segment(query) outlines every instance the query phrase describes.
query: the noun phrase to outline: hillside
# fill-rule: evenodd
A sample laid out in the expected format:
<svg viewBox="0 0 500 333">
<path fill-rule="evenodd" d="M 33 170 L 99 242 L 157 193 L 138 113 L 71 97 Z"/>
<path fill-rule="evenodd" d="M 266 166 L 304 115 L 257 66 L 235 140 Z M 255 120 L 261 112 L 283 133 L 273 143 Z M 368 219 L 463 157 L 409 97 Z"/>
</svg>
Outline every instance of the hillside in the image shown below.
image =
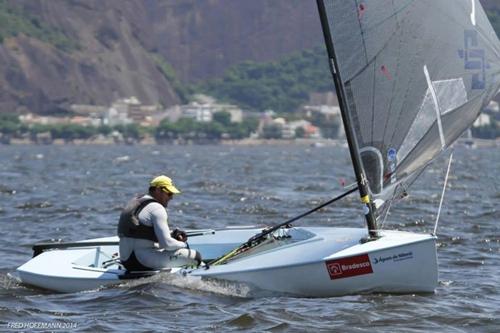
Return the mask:
<svg viewBox="0 0 500 333">
<path fill-rule="evenodd" d="M 146 104 L 160 103 L 166 106 L 181 102 L 193 84 L 210 92 L 217 77 L 228 83 L 227 76 L 236 73 L 240 78 L 246 75 L 245 71 L 278 71 L 276 79 L 264 74 L 265 82 L 253 81 L 264 85 L 257 96 L 269 99 L 264 105 L 270 108 L 288 108 L 284 101 L 289 101 L 294 105 L 307 97 L 308 89 L 324 89 L 325 81 L 312 79 L 327 65 L 319 59 L 321 55 L 322 36 L 314 2 L 299 0 L 183 0 L 175 1 L 153 0 L 0 0 L 0 112 L 23 112 L 32 111 L 43 114 L 59 112 L 74 103 L 107 105 L 117 98 L 135 95 Z M 251 90 L 242 99 L 234 98 L 234 86 L 224 97 L 250 107 L 262 108 L 263 103 L 256 105 Z M 493 13 L 494 23 L 498 30 L 500 25 L 500 7 L 495 0 L 483 0 L 484 5 Z M 305 84 L 289 84 L 304 79 L 293 73 L 296 66 L 307 66 Z M 310 55 L 319 61 L 308 61 L 303 58 Z M 279 91 L 279 99 L 273 99 L 273 91 Z M 208 80 L 210 84 L 200 84 Z"/>
<path fill-rule="evenodd" d="M 219 75 L 229 66 L 248 60 L 263 62 L 277 59 L 293 51 L 311 48 L 321 42 L 315 6 L 309 2 L 297 0 L 212 0 L 202 1 L 192 0 L 172 1 L 152 0 L 148 1 L 92 0 L 0 0 L 0 83 L 3 88 L 0 93 L 0 112 L 31 110 L 41 113 L 51 113 L 72 103 L 91 104 L 107 104 L 119 97 L 135 95 L 145 103 L 171 105 L 180 101 L 175 82 L 191 82 Z"/>
</svg>

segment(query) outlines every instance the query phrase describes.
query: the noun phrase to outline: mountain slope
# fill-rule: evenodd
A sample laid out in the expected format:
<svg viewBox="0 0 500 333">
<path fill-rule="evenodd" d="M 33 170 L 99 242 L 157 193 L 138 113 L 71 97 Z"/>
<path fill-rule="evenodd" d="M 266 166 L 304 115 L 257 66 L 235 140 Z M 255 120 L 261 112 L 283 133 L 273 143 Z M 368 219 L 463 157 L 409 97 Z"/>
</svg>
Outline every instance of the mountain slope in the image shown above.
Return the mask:
<svg viewBox="0 0 500 333">
<path fill-rule="evenodd" d="M 129 0 L 0 0 L 0 112 L 21 112 L 54 113 L 74 103 L 108 105 L 117 98 L 135 95 L 146 104 L 160 103 L 166 106 L 182 102 L 184 85 L 222 76 L 227 69 L 244 62 L 265 63 L 285 58 L 292 53 L 311 49 L 322 44 L 322 35 L 314 1 L 296 0 Z M 488 9 L 500 12 L 498 0 L 482 0 Z"/>
<path fill-rule="evenodd" d="M 135 95 L 144 103 L 170 105 L 180 101 L 176 86 L 171 83 L 177 78 L 186 83 L 219 75 L 229 66 L 246 60 L 267 61 L 278 58 L 292 51 L 310 48 L 321 41 L 314 3 L 297 0 L 210 0 L 202 1 L 192 0 L 172 1 L 150 0 L 146 1 L 96 0 L 2 0 L 0 6 L 17 19 L 21 18 L 32 28 L 10 33 L 0 22 L 0 35 L 3 41 L 0 47 L 0 83 L 4 88 L 0 93 L 0 112 L 31 110 L 40 113 L 51 113 L 72 103 L 89 104 L 108 104 L 116 98 Z M 41 25 L 41 30 L 76 42 L 72 47 L 63 47 L 31 31 Z"/>
</svg>

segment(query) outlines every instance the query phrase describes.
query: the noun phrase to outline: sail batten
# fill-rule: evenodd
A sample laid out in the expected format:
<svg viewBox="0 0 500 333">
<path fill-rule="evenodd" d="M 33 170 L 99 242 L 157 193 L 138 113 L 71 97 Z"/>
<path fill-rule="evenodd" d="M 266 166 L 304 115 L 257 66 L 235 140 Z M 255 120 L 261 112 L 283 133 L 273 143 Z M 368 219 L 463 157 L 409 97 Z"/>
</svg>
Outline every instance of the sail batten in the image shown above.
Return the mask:
<svg viewBox="0 0 500 333">
<path fill-rule="evenodd" d="M 339 83 L 352 134 L 356 140 L 356 149 L 361 159 L 362 169 L 368 179 L 368 190 L 375 198 L 388 201 L 398 196 L 396 192 L 407 187 L 404 183 L 409 181 L 457 139 L 474 121 L 485 104 L 500 90 L 500 43 L 478 0 L 416 0 L 373 0 L 369 1 L 349 0 L 318 0 L 324 7 L 329 32 L 326 36 L 334 47 L 338 74 L 343 80 Z"/>
</svg>

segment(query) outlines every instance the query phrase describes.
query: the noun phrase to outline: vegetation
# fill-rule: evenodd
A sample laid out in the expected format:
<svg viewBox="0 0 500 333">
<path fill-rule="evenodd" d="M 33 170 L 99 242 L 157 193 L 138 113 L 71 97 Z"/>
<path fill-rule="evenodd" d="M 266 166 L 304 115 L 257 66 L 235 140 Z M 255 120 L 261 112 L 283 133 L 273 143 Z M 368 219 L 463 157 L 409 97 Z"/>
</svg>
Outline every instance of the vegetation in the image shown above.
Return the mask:
<svg viewBox="0 0 500 333">
<path fill-rule="evenodd" d="M 38 18 L 23 12 L 22 10 L 5 0 L 0 0 L 0 43 L 3 43 L 5 38 L 23 34 L 50 44 L 63 51 L 71 51 L 79 47 L 76 41 L 68 37 L 61 31 L 44 23 Z"/>
<path fill-rule="evenodd" d="M 119 125 L 112 127 L 112 131 L 116 131 L 122 134 L 124 138 L 138 140 L 142 138 L 147 134 L 152 134 L 152 131 L 148 128 L 140 126 L 134 123 L 130 124 L 124 125 Z"/>
<path fill-rule="evenodd" d="M 253 118 L 244 119 L 241 123 L 230 123 L 230 115 L 226 112 L 218 112 L 214 114 L 212 122 L 199 122 L 190 118 L 182 118 L 174 123 L 166 119 L 162 121 L 156 129 L 155 138 L 159 141 L 170 141 L 179 139 L 186 140 L 219 140 L 223 138 L 232 139 L 242 139 L 248 137 L 250 133 L 256 130 L 258 123 L 257 119 Z"/>
<path fill-rule="evenodd" d="M 280 113 L 289 113 L 294 111 L 302 104 L 307 101 L 311 92 L 319 92 L 333 90 L 332 82 L 329 72 L 324 46 L 321 45 L 315 48 L 297 53 L 278 61 L 266 63 L 246 62 L 233 66 L 226 71 L 222 78 L 212 80 L 195 85 L 191 90 L 208 94 L 221 100 L 236 104 L 242 107 L 259 111 L 271 109 Z M 500 37 L 500 11 L 490 10 L 488 15 L 496 32 Z M 325 126 L 330 128 L 333 126 Z"/>
<path fill-rule="evenodd" d="M 188 91 L 189 87 L 185 86 L 181 82 L 177 77 L 176 73 L 174 69 L 160 54 L 152 53 L 151 55 L 157 67 L 163 75 L 172 86 L 174 90 L 184 104 L 188 101 L 187 95 L 188 97 Z"/>
<path fill-rule="evenodd" d="M 295 129 L 295 137 L 298 138 L 304 138 L 306 134 L 306 133 L 303 127 L 299 127 Z"/>
<path fill-rule="evenodd" d="M 116 132 L 120 133 L 126 141 L 140 140 L 147 135 L 155 136 L 158 141 L 168 141 L 178 139 L 201 141 L 206 140 L 219 140 L 223 138 L 230 139 L 241 139 L 249 137 L 250 133 L 255 132 L 259 121 L 255 118 L 249 118 L 245 119 L 240 123 L 232 123 L 230 120 L 230 114 L 226 112 L 218 112 L 213 115 L 213 122 L 198 122 L 193 119 L 183 118 L 174 123 L 167 120 L 162 121 L 157 128 L 142 127 L 136 124 L 111 126 L 103 125 L 98 127 L 73 124 L 53 124 L 49 125 L 35 124 L 29 126 L 21 123 L 18 116 L 13 114 L 4 114 L 0 113 L 0 137 L 2 142 L 7 142 L 12 138 L 30 138 L 34 141 L 38 141 L 38 137 L 43 137 L 45 141 L 57 139 L 62 139 L 66 141 L 71 141 L 79 139 L 89 139 L 98 135 L 108 136 Z"/>
<path fill-rule="evenodd" d="M 13 114 L 5 113 L 6 114 L 0 113 L 0 133 L 8 134 L 11 135 L 20 130 L 21 124 L 17 115 Z"/>
<path fill-rule="evenodd" d="M 288 119 L 294 118 L 292 112 L 308 101 L 310 92 L 333 91 L 324 45 L 299 52 L 273 62 L 261 63 L 248 61 L 228 68 L 221 78 L 210 80 L 192 85 L 185 85 L 179 79 L 173 67 L 158 53 L 150 53 L 156 66 L 170 83 L 182 102 L 188 102 L 190 94 L 203 93 L 213 96 L 222 101 L 236 104 L 243 108 L 260 111 L 271 109 Z M 41 133 L 50 133 L 51 138 L 68 140 L 87 139 L 99 134 L 109 135 L 114 131 L 120 132 L 124 137 L 137 140 L 145 136 L 148 132 L 161 141 L 178 139 L 193 140 L 218 140 L 222 138 L 242 139 L 257 129 L 257 119 L 247 119 L 240 123 L 231 123 L 229 113 L 220 112 L 213 115 L 213 121 L 209 123 L 200 123 L 190 119 L 181 119 L 175 123 L 165 120 L 155 129 L 147 129 L 134 124 L 114 127 L 104 126 L 96 128 L 70 124 L 26 126 L 20 123 L 16 115 L 0 113 L 0 133 L 8 137 L 36 136 Z M 25 13 L 14 1 L 0 0 L 0 44 L 6 38 L 23 34 L 50 44 L 61 50 L 70 51 L 79 47 L 75 40 L 67 37 L 63 32 L 43 22 L 38 17 Z M 314 125 L 320 128 L 324 137 L 335 138 L 341 124 L 316 112 L 309 121 Z M 95 35 L 105 45 L 110 46 L 119 40 L 119 35 L 114 29 L 102 26 Z M 474 137 L 495 138 L 500 136 L 500 129 L 495 121 L 491 125 L 472 129 Z M 494 29 L 500 37 L 500 10 L 490 9 L 487 13 Z M 281 132 L 277 126 L 269 125 L 263 129 L 263 137 L 268 138 L 281 138 Z M 305 136 L 304 129 L 298 129 L 295 136 L 300 137 Z"/>
<path fill-rule="evenodd" d="M 267 63 L 246 62 L 230 67 L 221 78 L 200 83 L 189 88 L 192 91 L 201 92 L 215 97 L 220 100 L 236 104 L 242 107 L 259 111 L 271 109 L 280 113 L 289 113 L 295 111 L 299 106 L 307 101 L 311 92 L 319 92 L 332 90 L 333 86 L 329 72 L 324 46 L 318 47 L 291 55 L 281 60 Z M 500 11 L 490 10 L 488 15 L 496 32 L 500 37 Z M 333 126 L 325 126 L 331 128 Z"/>
<path fill-rule="evenodd" d="M 314 112 L 309 120 L 311 124 L 321 129 L 322 136 L 325 138 L 329 138 L 334 139 L 338 137 L 339 127 L 340 129 L 341 124 L 338 119 L 329 117 L 322 113 Z"/>
<path fill-rule="evenodd" d="M 263 131 L 262 136 L 265 139 L 281 139 L 282 137 L 282 133 L 281 126 L 277 124 L 270 124 L 263 127 Z"/>
<path fill-rule="evenodd" d="M 47 137 L 51 140 L 56 139 L 62 139 L 66 141 L 70 141 L 78 139 L 89 139 L 100 134 L 107 136 L 114 132 L 118 132 L 127 140 L 138 140 L 142 138 L 147 134 L 153 134 L 152 130 L 140 126 L 136 124 L 120 125 L 112 127 L 104 125 L 98 127 L 90 126 L 86 126 L 75 124 L 52 124 L 50 125 L 36 124 L 29 126 L 21 123 L 17 115 L 0 113 L 0 137 L 3 137 L 3 141 L 7 138 L 19 138 L 28 137 L 37 142 L 37 137 L 41 135 Z"/>
<path fill-rule="evenodd" d="M 260 111 L 271 109 L 279 113 L 291 113 L 308 100 L 310 93 L 334 90 L 329 72 L 324 46 L 321 45 L 315 48 L 296 53 L 274 62 L 260 63 L 249 61 L 230 67 L 221 78 L 210 80 L 192 85 L 183 84 L 179 79 L 173 67 L 160 55 L 156 53 L 150 53 L 157 67 L 170 83 L 182 102 L 187 102 L 190 94 L 203 93 L 213 96 L 222 101 L 236 104 L 247 109 Z M 69 38 L 61 31 L 54 27 L 48 25 L 32 14 L 26 14 L 14 1 L 0 0 L 0 43 L 7 37 L 24 34 L 48 43 L 62 50 L 69 51 L 79 47 L 74 39 Z M 96 36 L 103 44 L 109 46 L 119 41 L 119 35 L 113 28 L 104 26 L 97 30 Z M 490 9 L 487 13 L 497 34 L 500 35 L 500 10 Z"/>
<path fill-rule="evenodd" d="M 200 83 L 190 89 L 213 96 L 220 100 L 237 104 L 244 108 L 262 111 L 267 109 L 271 109 L 278 112 L 292 112 L 309 99 L 309 92 L 327 91 L 332 89 L 332 82 L 329 73 L 324 47 L 323 46 L 293 54 L 279 61 L 267 63 L 245 62 L 228 69 L 222 78 Z"/>
</svg>

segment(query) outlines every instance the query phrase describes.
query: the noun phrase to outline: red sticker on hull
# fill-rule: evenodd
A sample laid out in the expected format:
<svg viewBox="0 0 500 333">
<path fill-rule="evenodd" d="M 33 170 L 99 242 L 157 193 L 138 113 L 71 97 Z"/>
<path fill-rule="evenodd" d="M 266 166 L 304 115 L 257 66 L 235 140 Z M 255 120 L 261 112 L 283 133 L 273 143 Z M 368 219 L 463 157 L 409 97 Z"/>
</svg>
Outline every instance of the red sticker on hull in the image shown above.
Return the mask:
<svg viewBox="0 0 500 333">
<path fill-rule="evenodd" d="M 373 273 L 372 267 L 369 258 L 367 254 L 355 256 L 345 258 L 330 260 L 325 262 L 327 269 L 331 279 L 337 279 Z"/>
</svg>

